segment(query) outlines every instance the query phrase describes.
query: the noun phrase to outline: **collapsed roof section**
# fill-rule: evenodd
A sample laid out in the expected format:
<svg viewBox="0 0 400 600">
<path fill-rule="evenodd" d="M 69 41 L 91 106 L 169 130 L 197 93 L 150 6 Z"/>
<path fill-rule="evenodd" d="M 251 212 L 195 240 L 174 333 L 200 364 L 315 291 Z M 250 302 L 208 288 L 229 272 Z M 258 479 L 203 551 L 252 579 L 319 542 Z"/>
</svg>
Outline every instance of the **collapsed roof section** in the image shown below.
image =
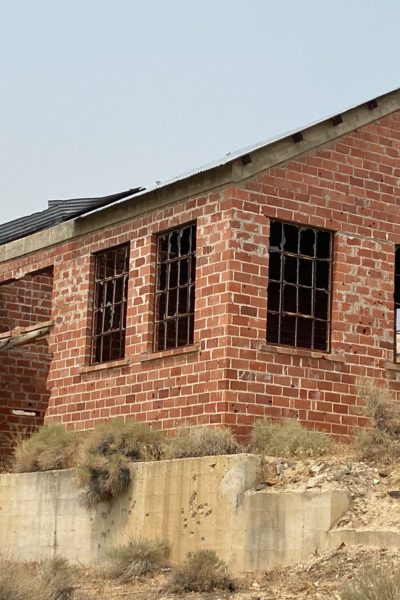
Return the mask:
<svg viewBox="0 0 400 600">
<path fill-rule="evenodd" d="M 49 201 L 47 209 L 20 218 L 0 225 L 0 245 L 24 237 L 36 232 L 75 218 L 89 212 L 106 206 L 120 200 L 128 198 L 145 189 L 141 187 L 137 187 L 129 190 L 111 195 L 101 197 L 68 199 L 64 200 L 58 199 Z"/>
</svg>

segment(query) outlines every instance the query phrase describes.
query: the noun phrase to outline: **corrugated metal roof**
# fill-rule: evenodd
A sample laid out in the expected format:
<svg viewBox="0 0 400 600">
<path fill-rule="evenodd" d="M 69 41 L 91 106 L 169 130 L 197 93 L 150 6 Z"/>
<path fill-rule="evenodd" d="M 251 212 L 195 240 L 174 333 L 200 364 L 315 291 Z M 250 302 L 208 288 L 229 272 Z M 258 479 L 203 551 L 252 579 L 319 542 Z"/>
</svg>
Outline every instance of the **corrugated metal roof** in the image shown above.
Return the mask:
<svg viewBox="0 0 400 600">
<path fill-rule="evenodd" d="M 106 206 L 117 201 L 120 201 L 136 194 L 145 189 L 141 187 L 137 187 L 126 191 L 106 196 L 94 198 L 58 199 L 49 201 L 47 209 L 20 218 L 0 225 L 0 244 L 2 244 L 18 239 L 68 220 L 73 219 L 95 209 Z"/>
<path fill-rule="evenodd" d="M 337 115 L 345 113 L 372 101 L 367 100 L 303 126 L 236 151 L 230 152 L 216 160 L 175 177 L 145 189 L 140 187 L 113 195 L 96 198 L 81 198 L 66 200 L 49 200 L 49 209 L 0 225 L 0 245 L 26 236 L 59 223 L 79 217 L 85 218 L 94 213 L 106 210 L 110 207 L 129 200 L 132 195 L 137 198 L 172 185 L 179 182 L 228 164 L 248 154 L 271 145 L 312 127 L 327 122 Z M 378 99 L 390 93 L 398 91 L 399 88 L 375 97 Z"/>
<path fill-rule="evenodd" d="M 138 197 L 149 194 L 158 189 L 162 189 L 179 182 L 228 164 L 250 153 L 273 144 L 281 141 L 307 129 L 331 120 L 339 114 L 343 114 L 371 101 L 370 98 L 362 102 L 353 105 L 341 111 L 338 111 L 330 115 L 309 123 L 303 126 L 269 138 L 257 143 L 232 152 L 229 152 L 223 156 L 209 163 L 189 171 L 185 172 L 180 175 L 152 186 L 146 187 L 147 188 L 135 196 Z M 85 214 L 85 217 L 92 214 L 106 209 L 99 207 Z M 395 92 L 400 88 L 394 89 L 374 97 L 378 99 L 387 94 Z M 120 200 L 113 203 L 114 206 L 125 200 Z"/>
</svg>

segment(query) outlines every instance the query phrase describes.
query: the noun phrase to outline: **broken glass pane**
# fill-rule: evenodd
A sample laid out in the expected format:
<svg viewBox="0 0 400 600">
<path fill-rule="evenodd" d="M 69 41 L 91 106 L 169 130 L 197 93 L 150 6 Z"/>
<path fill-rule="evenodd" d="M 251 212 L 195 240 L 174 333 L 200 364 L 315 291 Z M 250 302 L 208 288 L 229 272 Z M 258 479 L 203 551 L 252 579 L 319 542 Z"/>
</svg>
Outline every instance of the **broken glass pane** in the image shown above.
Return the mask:
<svg viewBox="0 0 400 600">
<path fill-rule="evenodd" d="M 276 312 L 280 310 L 280 284 L 277 282 L 270 281 L 268 287 L 268 310 L 272 311 L 276 311 Z"/>
<path fill-rule="evenodd" d="M 316 254 L 317 258 L 325 259 L 330 257 L 331 251 L 330 249 L 331 245 L 331 236 L 330 232 L 322 231 L 317 231 L 317 250 Z"/>
<path fill-rule="evenodd" d="M 281 276 L 281 254 L 277 252 L 271 252 L 269 258 L 269 279 L 271 280 L 275 280 L 279 281 Z"/>
<path fill-rule="evenodd" d="M 279 343 L 279 315 L 275 313 L 268 313 L 267 320 L 267 341 L 271 343 Z"/>
<path fill-rule="evenodd" d="M 298 259 L 295 257 L 286 255 L 284 258 L 284 271 L 283 278 L 286 283 L 292 283 L 297 284 L 297 271 Z"/>
<path fill-rule="evenodd" d="M 280 343 L 287 345 L 295 345 L 296 327 L 296 317 L 292 316 L 282 315 L 281 318 L 280 332 L 281 336 Z"/>
<path fill-rule="evenodd" d="M 315 231 L 312 229 L 306 228 L 308 229 L 302 228 L 300 234 L 300 254 L 306 256 L 315 257 Z"/>
<path fill-rule="evenodd" d="M 312 286 L 313 262 L 312 260 L 300 258 L 299 261 L 299 284 L 306 286 Z"/>
<path fill-rule="evenodd" d="M 283 251 L 293 253 L 298 253 L 298 238 L 299 228 L 295 225 L 288 224 L 284 224 L 284 244 Z"/>
<path fill-rule="evenodd" d="M 281 250 L 282 238 L 282 230 L 283 226 L 282 222 L 276 221 L 272 221 L 270 228 L 270 250 L 277 249 Z"/>
<path fill-rule="evenodd" d="M 312 340 L 313 320 L 299 317 L 297 319 L 297 345 L 301 347 L 312 348 Z"/>
<path fill-rule="evenodd" d="M 283 285 L 283 311 L 286 312 L 297 313 L 297 287 L 290 285 Z"/>
</svg>

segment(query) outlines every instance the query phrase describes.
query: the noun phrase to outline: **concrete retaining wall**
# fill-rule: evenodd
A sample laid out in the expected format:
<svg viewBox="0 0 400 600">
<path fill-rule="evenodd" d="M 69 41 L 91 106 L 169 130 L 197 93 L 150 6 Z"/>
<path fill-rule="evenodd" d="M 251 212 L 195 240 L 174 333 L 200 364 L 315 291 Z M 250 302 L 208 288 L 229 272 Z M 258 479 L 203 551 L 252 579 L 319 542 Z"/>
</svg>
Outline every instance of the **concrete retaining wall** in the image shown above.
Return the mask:
<svg viewBox="0 0 400 600">
<path fill-rule="evenodd" d="M 236 571 L 269 569 L 277 565 L 286 565 L 305 560 L 316 550 L 323 550 L 329 546 L 328 531 L 348 509 L 350 500 L 346 492 L 324 492 L 312 490 L 305 492 L 277 492 L 268 490 L 254 491 L 261 460 L 256 456 L 243 454 L 234 456 L 210 457 L 134 464 L 132 468 L 132 484 L 128 492 L 113 502 L 100 504 L 97 509 L 89 511 L 80 505 L 73 471 L 55 471 L 43 473 L 11 474 L 0 475 L 0 545 L 2 553 L 17 559 L 37 559 L 60 554 L 72 561 L 90 565 L 101 564 L 110 545 L 123 542 L 132 534 L 150 538 L 163 537 L 169 540 L 172 546 L 172 561 L 181 562 L 187 552 L 202 548 L 212 548 Z"/>
</svg>

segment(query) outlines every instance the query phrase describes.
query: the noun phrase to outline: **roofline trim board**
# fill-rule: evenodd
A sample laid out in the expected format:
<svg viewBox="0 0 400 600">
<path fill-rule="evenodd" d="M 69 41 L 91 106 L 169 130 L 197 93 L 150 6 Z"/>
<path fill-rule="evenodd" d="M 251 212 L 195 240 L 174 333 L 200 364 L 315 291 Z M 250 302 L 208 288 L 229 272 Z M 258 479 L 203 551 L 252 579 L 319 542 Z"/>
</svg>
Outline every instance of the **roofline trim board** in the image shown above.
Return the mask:
<svg viewBox="0 0 400 600">
<path fill-rule="evenodd" d="M 179 179 L 174 180 L 156 188 L 137 193 L 133 198 L 125 199 L 77 218 L 0 246 L 0 263 L 20 257 L 123 222 L 148 212 L 200 194 L 241 182 L 264 170 L 291 160 L 400 109 L 400 88 L 378 98 L 377 107 L 371 108 L 368 102 L 362 104 L 341 113 L 342 122 L 334 125 L 331 117 L 300 130 L 303 139 L 296 144 L 293 140 L 294 131 L 283 137 L 252 149 L 248 148 L 241 154 L 229 157 L 225 163 L 207 167 Z M 250 155 L 251 162 L 241 160 L 244 155 Z"/>
</svg>

